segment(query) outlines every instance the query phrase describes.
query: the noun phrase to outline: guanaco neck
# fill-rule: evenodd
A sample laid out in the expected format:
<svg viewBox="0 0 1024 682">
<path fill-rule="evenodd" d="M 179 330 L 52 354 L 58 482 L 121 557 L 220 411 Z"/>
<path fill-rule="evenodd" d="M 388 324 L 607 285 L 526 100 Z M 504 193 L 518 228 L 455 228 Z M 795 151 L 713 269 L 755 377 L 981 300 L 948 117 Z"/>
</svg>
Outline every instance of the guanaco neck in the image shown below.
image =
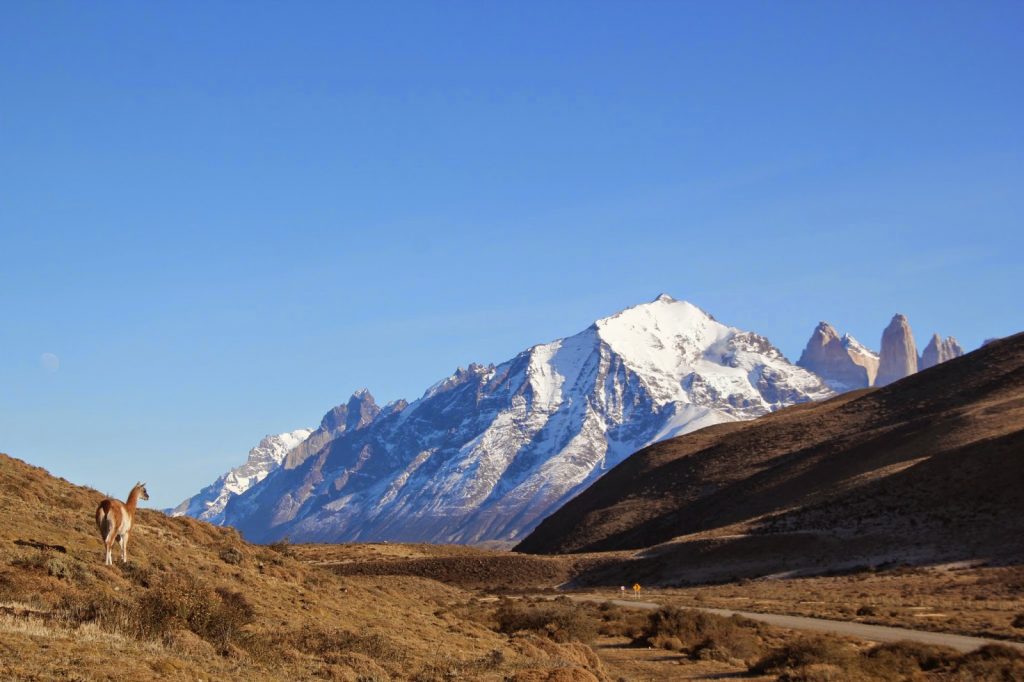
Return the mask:
<svg viewBox="0 0 1024 682">
<path fill-rule="evenodd" d="M 131 491 L 126 501 L 125 506 L 132 517 L 134 515 L 142 488 L 141 486 L 135 486 Z"/>
</svg>

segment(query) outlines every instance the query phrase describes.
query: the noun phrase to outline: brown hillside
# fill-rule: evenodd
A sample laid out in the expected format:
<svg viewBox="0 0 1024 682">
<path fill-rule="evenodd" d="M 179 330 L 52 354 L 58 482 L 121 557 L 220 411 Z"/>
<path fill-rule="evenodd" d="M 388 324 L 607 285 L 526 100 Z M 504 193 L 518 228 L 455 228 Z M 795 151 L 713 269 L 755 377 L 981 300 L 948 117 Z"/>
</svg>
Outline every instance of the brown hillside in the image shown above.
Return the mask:
<svg viewBox="0 0 1024 682">
<path fill-rule="evenodd" d="M 244 543 L 236 532 L 187 518 L 170 518 L 157 511 L 139 510 L 131 537 L 128 565 L 103 566 L 101 543 L 92 518 L 101 493 L 71 484 L 7 455 L 0 455 L 0 680 L 122 680 L 126 679 L 213 680 L 298 679 L 375 680 L 399 679 L 582 680 L 606 679 L 600 664 L 588 648 L 578 643 L 558 644 L 542 638 L 507 636 L 453 612 L 474 595 L 458 588 L 413 576 L 343 576 L 307 563 L 289 546 L 257 546 Z"/>
<path fill-rule="evenodd" d="M 653 445 L 634 454 L 544 522 L 515 549 L 532 553 L 560 553 L 636 549 L 676 540 L 629 567 L 632 575 L 643 571 L 653 579 L 667 579 L 666 564 L 675 564 L 674 579 L 707 579 L 863 564 L 971 559 L 1024 561 L 1024 334 L 1018 334 L 880 389 L 848 393 L 826 402 L 792 407 L 751 422 L 715 426 Z"/>
</svg>

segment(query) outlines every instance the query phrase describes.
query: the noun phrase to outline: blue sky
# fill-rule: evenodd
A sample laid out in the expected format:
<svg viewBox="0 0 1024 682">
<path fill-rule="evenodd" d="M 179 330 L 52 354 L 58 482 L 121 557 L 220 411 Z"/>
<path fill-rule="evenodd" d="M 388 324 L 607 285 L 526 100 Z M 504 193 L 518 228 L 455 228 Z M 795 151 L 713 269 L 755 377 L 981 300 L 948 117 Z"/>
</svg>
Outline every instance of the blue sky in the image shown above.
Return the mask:
<svg viewBox="0 0 1024 682">
<path fill-rule="evenodd" d="M 239 3 L 2 3 L 0 18 L 0 449 L 69 478 L 122 496 L 137 478 L 147 479 L 155 505 L 173 505 L 236 463 L 263 434 L 315 425 L 326 410 L 364 385 L 381 401 L 414 396 L 461 364 L 501 361 L 530 345 L 577 332 L 595 319 L 665 292 L 694 302 L 730 324 L 762 332 L 794 361 L 818 319 L 827 319 L 874 348 L 893 312 L 906 312 L 921 344 L 934 331 L 956 335 L 968 347 L 1024 328 L 1021 288 L 1024 202 L 1024 7 L 1021 3 L 839 2 Z"/>
</svg>

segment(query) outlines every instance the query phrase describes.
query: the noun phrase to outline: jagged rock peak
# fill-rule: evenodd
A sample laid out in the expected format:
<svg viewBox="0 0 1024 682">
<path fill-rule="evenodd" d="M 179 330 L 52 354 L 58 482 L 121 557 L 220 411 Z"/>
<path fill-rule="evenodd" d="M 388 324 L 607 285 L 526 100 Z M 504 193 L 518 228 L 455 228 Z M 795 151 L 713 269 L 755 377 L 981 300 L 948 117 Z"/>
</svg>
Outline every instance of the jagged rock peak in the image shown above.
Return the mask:
<svg viewBox="0 0 1024 682">
<path fill-rule="evenodd" d="M 346 403 L 334 407 L 325 414 L 322 419 L 320 424 L 320 428 L 328 431 L 332 431 L 344 427 L 347 417 L 348 408 Z"/>
<path fill-rule="evenodd" d="M 912 331 L 906 316 L 902 314 L 897 313 L 883 332 L 880 353 L 879 367 L 875 385 L 884 386 L 915 373 L 918 368 L 918 357 Z"/>
<path fill-rule="evenodd" d="M 796 364 L 817 374 L 834 390 L 845 391 L 870 386 L 874 381 L 878 365 L 878 357 L 849 334 L 840 337 L 835 328 L 828 322 L 822 320 L 814 330 L 800 358 Z"/>
<path fill-rule="evenodd" d="M 346 430 L 354 430 L 363 428 L 372 422 L 381 411 L 368 389 L 362 388 L 353 393 L 347 404 Z"/>
<path fill-rule="evenodd" d="M 919 365 L 920 370 L 927 369 L 941 363 L 963 355 L 964 351 L 956 339 L 951 336 L 943 340 L 939 334 L 935 333 L 922 353 Z"/>
</svg>

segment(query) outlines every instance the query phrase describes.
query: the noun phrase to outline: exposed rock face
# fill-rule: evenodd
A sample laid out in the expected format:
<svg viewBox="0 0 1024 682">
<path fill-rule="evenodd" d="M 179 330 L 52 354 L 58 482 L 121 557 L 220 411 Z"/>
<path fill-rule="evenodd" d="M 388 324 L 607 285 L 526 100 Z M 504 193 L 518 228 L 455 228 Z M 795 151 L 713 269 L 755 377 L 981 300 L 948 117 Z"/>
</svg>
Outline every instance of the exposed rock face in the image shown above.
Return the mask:
<svg viewBox="0 0 1024 682">
<path fill-rule="evenodd" d="M 823 321 L 817 326 L 800 358 L 796 364 L 817 374 L 833 389 L 841 392 L 870 386 L 874 384 L 879 364 L 879 357 L 848 334 L 841 338 L 833 326 Z"/>
<path fill-rule="evenodd" d="M 334 407 L 323 416 L 320 426 L 304 441 L 289 452 L 282 463 L 282 468 L 291 469 L 299 466 L 311 455 L 319 450 L 327 443 L 359 425 L 364 425 L 375 418 L 381 411 L 367 389 L 363 388 L 353 394 L 347 403 Z"/>
<path fill-rule="evenodd" d="M 879 367 L 875 385 L 884 386 L 917 372 L 918 367 L 916 346 L 909 323 L 905 315 L 896 313 L 883 333 L 881 345 Z"/>
<path fill-rule="evenodd" d="M 963 349 L 955 338 L 951 336 L 943 340 L 939 334 L 935 333 L 921 355 L 919 366 L 919 370 L 924 370 L 951 359 L 962 356 L 965 353 Z"/>
</svg>

